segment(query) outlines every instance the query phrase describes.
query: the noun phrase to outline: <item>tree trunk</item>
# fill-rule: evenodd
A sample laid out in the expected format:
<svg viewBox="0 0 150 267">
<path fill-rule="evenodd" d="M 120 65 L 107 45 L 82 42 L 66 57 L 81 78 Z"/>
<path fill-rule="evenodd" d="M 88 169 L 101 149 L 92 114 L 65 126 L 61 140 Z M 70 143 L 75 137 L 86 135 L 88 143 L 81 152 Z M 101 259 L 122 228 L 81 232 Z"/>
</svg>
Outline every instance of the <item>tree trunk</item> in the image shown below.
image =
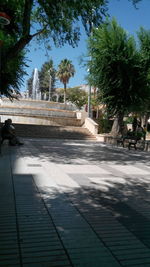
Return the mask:
<svg viewBox="0 0 150 267">
<path fill-rule="evenodd" d="M 66 83 L 64 83 L 64 104 L 66 104 Z"/>
<path fill-rule="evenodd" d="M 120 133 L 121 133 L 122 126 L 123 122 L 124 115 L 125 114 L 122 113 L 118 114 L 118 115 L 114 120 L 111 132 L 111 135 L 116 136 Z"/>
<path fill-rule="evenodd" d="M 6 61 L 8 62 L 17 56 L 25 47 L 32 39 L 34 36 L 35 35 L 30 35 L 31 21 L 31 13 L 33 4 L 33 0 L 25 0 L 24 7 L 24 11 L 22 15 L 23 19 L 23 30 L 22 35 L 16 44 L 12 47 L 11 48 L 8 52 L 6 56 Z"/>
<path fill-rule="evenodd" d="M 142 126 L 146 125 L 147 127 L 147 122 L 149 118 L 149 114 L 147 112 L 145 115 L 141 117 L 141 122 Z"/>
</svg>

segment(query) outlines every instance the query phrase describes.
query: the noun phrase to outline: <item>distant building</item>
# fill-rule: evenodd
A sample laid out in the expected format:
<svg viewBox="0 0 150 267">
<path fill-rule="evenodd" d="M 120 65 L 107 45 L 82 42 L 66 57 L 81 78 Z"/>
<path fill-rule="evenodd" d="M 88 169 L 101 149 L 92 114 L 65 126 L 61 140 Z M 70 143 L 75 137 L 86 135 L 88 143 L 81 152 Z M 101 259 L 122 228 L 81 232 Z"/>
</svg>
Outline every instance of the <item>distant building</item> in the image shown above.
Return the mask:
<svg viewBox="0 0 150 267">
<path fill-rule="evenodd" d="M 87 92 L 89 91 L 89 85 L 87 84 L 83 84 L 79 86 L 76 86 Z M 95 92 L 95 88 L 93 87 L 91 87 L 91 92 L 94 93 Z"/>
</svg>

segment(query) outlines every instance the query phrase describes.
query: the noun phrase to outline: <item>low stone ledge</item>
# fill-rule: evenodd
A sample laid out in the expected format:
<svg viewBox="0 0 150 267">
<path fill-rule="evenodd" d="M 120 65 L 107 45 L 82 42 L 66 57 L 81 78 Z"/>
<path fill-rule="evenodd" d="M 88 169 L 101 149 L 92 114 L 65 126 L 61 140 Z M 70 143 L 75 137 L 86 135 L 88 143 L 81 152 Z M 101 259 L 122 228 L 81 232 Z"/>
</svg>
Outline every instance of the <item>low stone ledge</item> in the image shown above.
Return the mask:
<svg viewBox="0 0 150 267">
<path fill-rule="evenodd" d="M 7 119 L 9 118 L 12 119 L 13 123 L 26 124 L 44 125 L 53 125 L 60 126 L 58 125 L 67 126 L 81 126 L 81 121 L 76 119 L 77 118 L 62 117 L 58 116 L 60 117 L 52 116 L 54 117 L 46 116 L 48 117 L 44 116 L 33 115 L 31 114 L 32 115 L 9 114 L 11 113 L 7 114 L 0 115 L 1 122 L 3 122 Z"/>
<path fill-rule="evenodd" d="M 30 115 L 45 116 L 45 117 L 47 116 L 65 117 L 76 118 L 76 112 L 72 111 L 59 110 L 49 109 L 38 109 L 32 108 L 10 107 L 0 107 L 0 115 L 8 114 L 17 115 Z"/>
<path fill-rule="evenodd" d="M 112 136 L 108 134 L 104 134 L 106 133 L 102 134 L 98 134 L 97 133 L 96 138 L 98 141 L 110 144 L 117 144 L 117 137 Z"/>
<path fill-rule="evenodd" d="M 1 105 L 4 106 L 9 106 L 14 107 L 12 106 L 23 107 L 27 107 L 47 108 L 51 108 L 63 110 L 75 111 L 75 107 L 72 105 L 68 103 L 65 103 L 67 104 L 57 102 L 41 100 L 24 99 L 20 99 L 18 100 L 14 99 L 12 102 L 7 98 L 3 98 L 2 101 Z"/>
<path fill-rule="evenodd" d="M 95 121 L 90 118 L 85 118 L 85 125 L 84 123 L 85 128 L 87 128 L 92 134 L 97 135 L 98 133 L 98 125 Z"/>
</svg>

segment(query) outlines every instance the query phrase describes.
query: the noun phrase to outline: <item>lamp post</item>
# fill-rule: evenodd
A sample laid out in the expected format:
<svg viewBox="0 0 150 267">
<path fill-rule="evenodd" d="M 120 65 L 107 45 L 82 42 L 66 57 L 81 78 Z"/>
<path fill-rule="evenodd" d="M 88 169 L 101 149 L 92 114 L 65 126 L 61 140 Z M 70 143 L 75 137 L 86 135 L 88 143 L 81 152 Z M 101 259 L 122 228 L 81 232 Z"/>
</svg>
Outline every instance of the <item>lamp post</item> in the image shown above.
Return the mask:
<svg viewBox="0 0 150 267">
<path fill-rule="evenodd" d="M 88 117 L 91 118 L 92 118 L 91 105 L 91 86 L 89 83 L 88 88 L 88 109 L 87 107 Z M 90 71 L 89 69 L 88 72 Z"/>
<path fill-rule="evenodd" d="M 51 69 L 51 67 L 48 71 L 49 75 L 49 96 L 48 101 L 51 101 L 51 96 L 52 82 Z"/>
<path fill-rule="evenodd" d="M 92 90 L 91 84 L 89 84 L 88 89 L 88 117 L 91 118 L 92 118 L 91 102 L 91 88 Z M 92 36 L 93 23 L 90 21 L 89 22 L 90 36 Z M 90 69 L 88 69 L 88 72 L 90 72 Z M 90 57 L 90 62 L 91 60 L 91 55 Z"/>
</svg>

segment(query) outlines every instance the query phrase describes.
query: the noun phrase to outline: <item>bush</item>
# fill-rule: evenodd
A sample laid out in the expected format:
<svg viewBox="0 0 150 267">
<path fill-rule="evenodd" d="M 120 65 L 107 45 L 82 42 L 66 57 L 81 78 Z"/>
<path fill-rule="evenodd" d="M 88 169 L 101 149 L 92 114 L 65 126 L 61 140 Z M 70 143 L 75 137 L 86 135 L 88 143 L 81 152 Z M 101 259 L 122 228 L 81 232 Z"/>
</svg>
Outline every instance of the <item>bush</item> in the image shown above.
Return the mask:
<svg viewBox="0 0 150 267">
<path fill-rule="evenodd" d="M 112 128 L 113 120 L 103 119 L 97 119 L 96 122 L 97 122 L 99 126 L 98 129 L 98 133 L 109 133 L 110 132 Z"/>
<path fill-rule="evenodd" d="M 127 117 L 124 122 L 126 124 L 132 124 L 133 123 L 133 119 L 135 118 L 131 117 Z"/>
</svg>

